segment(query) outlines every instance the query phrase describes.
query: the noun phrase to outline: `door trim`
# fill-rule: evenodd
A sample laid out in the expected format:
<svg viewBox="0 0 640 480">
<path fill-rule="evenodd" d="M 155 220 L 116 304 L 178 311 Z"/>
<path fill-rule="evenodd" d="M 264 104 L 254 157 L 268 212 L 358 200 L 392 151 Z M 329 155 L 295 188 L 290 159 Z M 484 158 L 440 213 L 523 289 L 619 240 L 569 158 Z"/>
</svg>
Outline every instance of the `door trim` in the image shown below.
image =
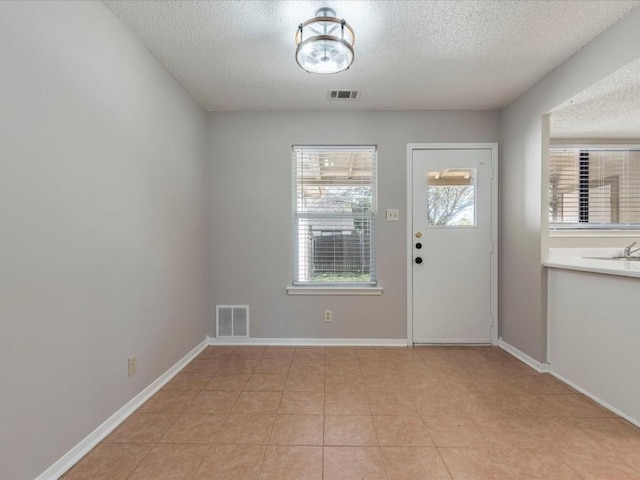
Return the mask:
<svg viewBox="0 0 640 480">
<path fill-rule="evenodd" d="M 407 345 L 412 346 L 414 341 L 413 334 L 413 277 L 412 273 L 413 265 L 413 227 L 412 223 L 413 213 L 413 150 L 431 150 L 468 149 L 472 150 L 481 149 L 491 149 L 492 178 L 491 183 L 491 214 L 492 224 L 491 235 L 493 244 L 491 263 L 491 345 L 498 345 L 499 334 L 498 329 L 498 216 L 498 143 L 407 143 L 407 174 L 406 237 L 407 258 L 406 267 L 407 293 Z"/>
</svg>

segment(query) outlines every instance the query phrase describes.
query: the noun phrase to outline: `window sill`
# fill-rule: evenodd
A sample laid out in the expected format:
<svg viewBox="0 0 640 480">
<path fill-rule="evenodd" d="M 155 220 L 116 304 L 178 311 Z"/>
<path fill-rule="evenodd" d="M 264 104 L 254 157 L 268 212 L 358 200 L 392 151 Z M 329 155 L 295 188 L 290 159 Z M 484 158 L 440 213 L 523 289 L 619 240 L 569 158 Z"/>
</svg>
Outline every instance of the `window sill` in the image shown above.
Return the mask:
<svg viewBox="0 0 640 480">
<path fill-rule="evenodd" d="M 606 229 L 595 229 L 591 230 L 583 229 L 566 229 L 562 230 L 549 230 L 549 238 L 576 237 L 574 238 L 603 237 L 636 238 L 640 235 L 640 231 L 636 229 L 617 230 L 613 229 L 610 230 Z"/>
<path fill-rule="evenodd" d="M 288 295 L 350 295 L 373 296 L 383 295 L 383 287 L 365 286 L 360 287 L 356 286 L 331 287 L 319 286 L 288 286 L 286 288 Z"/>
</svg>

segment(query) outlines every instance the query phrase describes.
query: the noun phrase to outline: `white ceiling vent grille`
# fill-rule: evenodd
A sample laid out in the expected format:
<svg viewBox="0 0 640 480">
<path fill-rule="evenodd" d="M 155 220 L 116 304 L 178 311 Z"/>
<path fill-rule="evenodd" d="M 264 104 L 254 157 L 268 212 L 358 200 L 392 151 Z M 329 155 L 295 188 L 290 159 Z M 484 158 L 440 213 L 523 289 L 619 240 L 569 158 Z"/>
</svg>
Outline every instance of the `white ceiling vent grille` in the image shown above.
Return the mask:
<svg viewBox="0 0 640 480">
<path fill-rule="evenodd" d="M 221 338 L 229 337 L 240 338 L 245 338 L 249 337 L 249 305 L 216 305 L 216 337 Z"/>
<path fill-rule="evenodd" d="M 328 94 L 328 98 L 332 100 L 358 100 L 360 96 L 360 90 L 329 90 Z"/>
</svg>

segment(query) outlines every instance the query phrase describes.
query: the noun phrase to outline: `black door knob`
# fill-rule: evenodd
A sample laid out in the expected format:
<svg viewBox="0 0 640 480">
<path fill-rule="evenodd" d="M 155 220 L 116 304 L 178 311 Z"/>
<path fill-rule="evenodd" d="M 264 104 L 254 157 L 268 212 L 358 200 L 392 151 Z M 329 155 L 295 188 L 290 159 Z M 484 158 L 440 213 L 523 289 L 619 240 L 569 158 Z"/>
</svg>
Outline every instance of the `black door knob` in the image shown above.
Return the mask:
<svg viewBox="0 0 640 480">
<path fill-rule="evenodd" d="M 420 257 L 416 257 L 415 262 L 417 264 L 421 264 L 422 262 L 422 258 Z"/>
<path fill-rule="evenodd" d="M 421 249 L 422 247 L 422 243 L 418 242 L 417 244 L 416 242 L 415 248 L 417 249 Z"/>
</svg>

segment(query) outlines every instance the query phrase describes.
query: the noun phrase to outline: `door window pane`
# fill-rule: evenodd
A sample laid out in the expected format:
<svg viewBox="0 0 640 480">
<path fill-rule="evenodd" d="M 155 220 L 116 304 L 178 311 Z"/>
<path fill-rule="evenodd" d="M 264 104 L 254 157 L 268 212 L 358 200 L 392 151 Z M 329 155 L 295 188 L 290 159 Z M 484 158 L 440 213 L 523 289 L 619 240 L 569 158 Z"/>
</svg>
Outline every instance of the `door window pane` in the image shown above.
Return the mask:
<svg viewBox="0 0 640 480">
<path fill-rule="evenodd" d="M 476 225 L 476 192 L 475 182 L 476 174 L 475 169 L 463 168 L 440 168 L 436 169 L 429 169 L 427 175 L 427 226 L 442 226 L 467 227 Z"/>
</svg>

